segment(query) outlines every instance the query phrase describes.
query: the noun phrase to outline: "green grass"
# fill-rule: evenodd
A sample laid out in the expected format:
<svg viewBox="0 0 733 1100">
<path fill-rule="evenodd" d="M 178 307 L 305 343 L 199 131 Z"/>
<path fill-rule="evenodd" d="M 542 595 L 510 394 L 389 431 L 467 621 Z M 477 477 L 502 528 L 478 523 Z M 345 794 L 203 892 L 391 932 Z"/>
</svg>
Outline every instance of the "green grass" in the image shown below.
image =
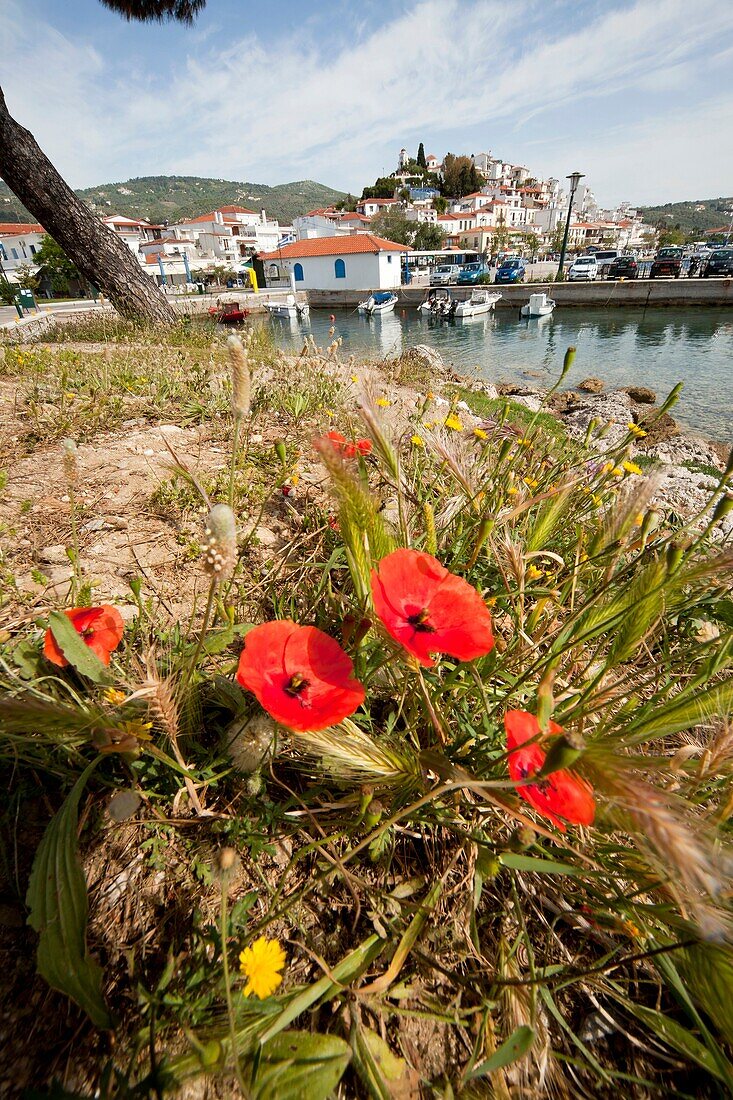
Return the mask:
<svg viewBox="0 0 733 1100">
<path fill-rule="evenodd" d="M 629 439 L 601 459 L 569 440 L 551 415 L 455 385 L 445 391 L 490 423 L 485 438 L 469 426 L 425 428 L 426 406 L 358 412 L 331 370 L 313 363 L 297 372 L 258 334 L 251 349 L 254 401 L 234 453 L 228 380 L 206 397 L 204 381 L 227 371 L 224 346 L 109 342 L 106 355 L 75 349 L 5 354 L 5 377 L 15 379 L 23 408 L 37 391 L 59 396 L 69 384 L 108 408 L 132 389 L 150 416 L 194 417 L 228 447 L 224 469 L 200 474 L 211 503 L 226 501 L 231 462 L 238 538 L 230 578 L 201 572 L 197 607 L 170 615 L 181 581 L 131 577 L 129 600 L 137 609 L 107 667 L 95 665 L 79 636 L 64 639 L 71 668 L 53 666 L 41 652 L 54 601 L 11 609 L 0 642 L 0 759 L 10 792 L 2 816 L 7 891 L 22 910 L 32 860 L 49 857 L 28 903 L 41 934 L 40 971 L 61 993 L 39 997 L 35 1036 L 38 1087 L 50 1088 L 48 1068 L 72 1050 L 77 1094 L 134 1097 L 176 1096 L 192 1077 L 209 1077 L 223 1095 L 277 1096 L 346 1097 L 428 1096 L 719 1095 L 733 1090 L 729 1011 L 733 980 L 728 889 L 729 823 L 733 806 L 730 563 L 713 524 L 685 530 L 652 509 L 644 482 L 620 474 Z M 342 644 L 365 691 L 365 703 L 335 728 L 290 733 L 274 724 L 234 674 L 250 626 L 277 618 L 315 626 Z M 496 645 L 471 662 L 445 656 L 420 668 L 381 626 L 371 597 L 371 571 L 397 545 L 428 553 L 471 585 L 491 611 Z M 597 809 L 593 826 L 560 831 L 508 774 L 504 714 L 518 708 L 558 722 L 568 737 L 541 741 L 563 767 L 531 783 L 541 793 L 582 776 L 592 787 Z M 284 982 L 265 1000 L 246 994 L 238 954 L 264 936 L 285 950 Z M 203 507 L 194 484 L 181 472 L 157 487 L 145 505 L 172 525 Z M 370 456 L 343 462 L 332 449 L 310 449 L 325 423 L 373 443 Z M 279 549 L 262 554 L 252 534 L 265 507 L 283 531 Z M 587 1026 L 600 1007 L 617 1022 L 610 1037 L 593 1038 Z M 34 430 L 50 454 L 58 433 L 56 420 L 37 417 Z M 92 1023 L 110 1008 L 115 1011 L 113 1047 Z M 297 471 L 308 475 L 290 496 L 281 492 Z M 32 975 L 26 936 L 15 950 Z M 80 949 L 86 937 L 104 980 Z"/>
</svg>

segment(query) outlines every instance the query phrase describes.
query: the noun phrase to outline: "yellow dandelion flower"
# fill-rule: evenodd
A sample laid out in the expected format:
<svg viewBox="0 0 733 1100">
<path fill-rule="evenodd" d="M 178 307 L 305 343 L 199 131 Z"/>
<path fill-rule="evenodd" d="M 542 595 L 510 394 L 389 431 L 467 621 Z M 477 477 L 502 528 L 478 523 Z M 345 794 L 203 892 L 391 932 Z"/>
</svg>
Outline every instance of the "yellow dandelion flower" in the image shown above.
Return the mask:
<svg viewBox="0 0 733 1100">
<path fill-rule="evenodd" d="M 477 427 L 473 429 L 473 434 L 475 438 L 479 440 L 484 441 L 488 439 L 488 433 L 484 430 Z"/>
<path fill-rule="evenodd" d="M 152 741 L 152 735 L 150 731 L 152 728 L 152 722 L 143 722 L 140 720 L 131 720 L 124 723 L 124 727 L 125 731 L 129 737 L 134 738 L 139 741 Z"/>
<path fill-rule="evenodd" d="M 539 484 L 538 480 L 531 477 L 526 477 L 522 479 L 528 487 L 532 489 L 536 488 Z"/>
<path fill-rule="evenodd" d="M 66 392 L 64 396 L 69 400 L 73 400 L 77 397 L 77 393 L 72 391 L 68 391 L 70 392 Z"/>
<path fill-rule="evenodd" d="M 300 477 L 299 473 L 296 471 L 291 475 L 289 479 L 289 483 L 294 487 L 299 483 Z"/>
<path fill-rule="evenodd" d="M 519 438 L 517 441 L 520 446 L 527 447 L 531 445 L 531 440 L 528 438 Z"/>
<path fill-rule="evenodd" d="M 616 477 L 623 477 L 624 473 L 624 468 L 619 466 L 614 466 L 611 471 L 612 475 Z"/>
<path fill-rule="evenodd" d="M 324 409 L 323 411 L 325 416 L 332 418 L 334 417 L 334 413 L 332 410 L 328 409 Z"/>
<path fill-rule="evenodd" d="M 642 469 L 636 464 L 632 462 L 628 461 L 624 461 L 622 464 L 625 471 L 631 474 L 635 474 L 642 475 Z"/>
<path fill-rule="evenodd" d="M 588 559 L 588 554 L 585 552 L 581 552 L 578 559 L 580 563 L 585 563 Z"/>
<path fill-rule="evenodd" d="M 533 564 L 531 564 L 526 571 L 526 578 L 529 580 L 535 580 L 540 578 L 545 575 L 543 570 L 537 567 Z"/>
<path fill-rule="evenodd" d="M 430 401 L 434 399 L 435 395 L 432 391 L 428 391 L 426 395 L 426 400 Z"/>
<path fill-rule="evenodd" d="M 593 504 L 597 507 L 602 503 L 601 497 L 599 495 L 593 494 L 592 496 L 592 500 Z"/>
<path fill-rule="evenodd" d="M 379 397 L 376 402 L 377 406 L 382 407 L 388 407 L 392 404 L 388 399 L 384 397 Z"/>
<path fill-rule="evenodd" d="M 285 965 L 286 957 L 284 950 L 277 940 L 268 940 L 262 935 L 252 945 L 241 952 L 239 958 L 241 973 L 248 979 L 243 992 L 247 996 L 253 994 L 263 1000 L 272 995 L 282 982 L 281 971 Z"/>
<path fill-rule="evenodd" d="M 508 495 L 512 496 L 516 495 L 520 492 L 518 488 L 514 486 L 510 486 L 507 491 Z"/>
<path fill-rule="evenodd" d="M 351 382 L 355 384 L 356 384 L 360 381 L 359 380 L 358 376 L 354 374 L 354 375 L 351 376 Z"/>
<path fill-rule="evenodd" d="M 614 464 L 610 462 L 606 462 L 602 467 L 601 473 L 607 473 L 612 471 L 614 467 Z"/>
<path fill-rule="evenodd" d="M 113 705 L 118 706 L 125 702 L 126 696 L 125 692 L 111 687 L 104 690 L 103 695 L 107 702 Z"/>
<path fill-rule="evenodd" d="M 462 431 L 463 427 L 462 423 L 458 417 L 451 413 L 443 422 L 445 427 L 455 431 Z"/>
<path fill-rule="evenodd" d="M 422 438 L 419 434 L 414 434 L 411 438 L 411 442 L 414 446 L 419 447 L 424 447 L 424 442 Z"/>
<path fill-rule="evenodd" d="M 424 427 L 429 430 L 433 428 L 434 426 L 433 422 L 424 422 Z"/>
</svg>

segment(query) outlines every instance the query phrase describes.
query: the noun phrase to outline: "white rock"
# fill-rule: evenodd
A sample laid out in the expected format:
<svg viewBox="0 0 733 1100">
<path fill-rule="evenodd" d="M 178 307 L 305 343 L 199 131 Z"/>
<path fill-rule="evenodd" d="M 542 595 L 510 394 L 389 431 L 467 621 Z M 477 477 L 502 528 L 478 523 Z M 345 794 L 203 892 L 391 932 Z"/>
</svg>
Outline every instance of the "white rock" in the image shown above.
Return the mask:
<svg viewBox="0 0 733 1100">
<path fill-rule="evenodd" d="M 278 535 L 270 529 L 265 527 L 258 527 L 255 532 L 255 535 L 261 545 L 268 547 L 276 545 L 279 541 Z"/>
<path fill-rule="evenodd" d="M 45 563 L 60 564 L 69 563 L 65 545 L 59 544 L 45 546 L 39 553 L 39 560 Z"/>
</svg>

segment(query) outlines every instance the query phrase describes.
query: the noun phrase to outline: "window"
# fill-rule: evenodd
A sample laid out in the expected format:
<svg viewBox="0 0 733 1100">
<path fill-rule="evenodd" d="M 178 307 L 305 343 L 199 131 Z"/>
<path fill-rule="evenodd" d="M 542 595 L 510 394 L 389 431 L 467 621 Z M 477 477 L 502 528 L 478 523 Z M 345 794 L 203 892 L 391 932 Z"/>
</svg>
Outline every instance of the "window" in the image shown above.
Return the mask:
<svg viewBox="0 0 733 1100">
<path fill-rule="evenodd" d="M 302 264 L 296 262 L 293 269 L 295 281 L 304 281 L 304 276 Z"/>
<path fill-rule="evenodd" d="M 345 263 L 342 258 L 337 258 L 334 265 L 335 271 L 335 278 L 346 278 L 346 268 Z"/>
<path fill-rule="evenodd" d="M 393 258 L 391 254 L 388 254 L 387 257 L 387 262 L 391 264 L 393 260 Z"/>
<path fill-rule="evenodd" d="M 32 244 L 30 246 L 30 250 L 32 255 L 35 255 L 36 251 L 36 247 Z"/>
<path fill-rule="evenodd" d="M 17 260 L 19 258 L 18 256 L 18 252 L 16 248 L 11 248 L 12 255 L 13 259 Z"/>
</svg>

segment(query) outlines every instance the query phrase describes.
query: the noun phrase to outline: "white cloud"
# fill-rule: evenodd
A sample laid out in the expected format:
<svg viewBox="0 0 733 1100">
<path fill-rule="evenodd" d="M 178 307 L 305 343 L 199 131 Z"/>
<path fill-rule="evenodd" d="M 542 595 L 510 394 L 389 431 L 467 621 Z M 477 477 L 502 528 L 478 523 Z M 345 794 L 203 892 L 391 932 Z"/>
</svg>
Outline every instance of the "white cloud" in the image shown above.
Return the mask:
<svg viewBox="0 0 733 1100">
<path fill-rule="evenodd" d="M 189 55 L 161 56 L 157 70 L 132 58 L 115 59 L 113 43 L 103 56 L 83 42 L 83 30 L 75 41 L 30 18 L 17 0 L 4 0 L 0 21 L 0 38 L 6 41 L 4 81 L 9 105 L 75 186 L 140 175 L 174 172 L 274 182 L 307 176 L 356 190 L 393 162 L 397 147 L 425 139 L 436 151 L 475 151 L 501 138 L 501 153 L 547 173 L 582 163 L 599 198 L 665 196 L 689 186 L 697 195 L 718 189 L 730 168 L 727 153 L 713 160 L 732 106 L 724 84 L 731 67 L 723 63 L 733 34 L 733 5 L 706 5 L 705 18 L 691 19 L 687 0 L 645 0 L 595 8 L 523 0 L 421 0 L 370 30 L 366 25 L 339 46 L 320 46 L 316 37 L 287 29 L 269 50 L 252 34 L 217 47 L 215 28 L 207 27 L 185 39 Z M 715 64 L 723 91 L 710 103 L 710 88 L 692 86 Z M 572 133 L 538 140 L 536 134 L 558 123 L 569 111 L 572 115 Z M 681 94 L 686 105 L 681 115 L 677 105 Z"/>
</svg>

